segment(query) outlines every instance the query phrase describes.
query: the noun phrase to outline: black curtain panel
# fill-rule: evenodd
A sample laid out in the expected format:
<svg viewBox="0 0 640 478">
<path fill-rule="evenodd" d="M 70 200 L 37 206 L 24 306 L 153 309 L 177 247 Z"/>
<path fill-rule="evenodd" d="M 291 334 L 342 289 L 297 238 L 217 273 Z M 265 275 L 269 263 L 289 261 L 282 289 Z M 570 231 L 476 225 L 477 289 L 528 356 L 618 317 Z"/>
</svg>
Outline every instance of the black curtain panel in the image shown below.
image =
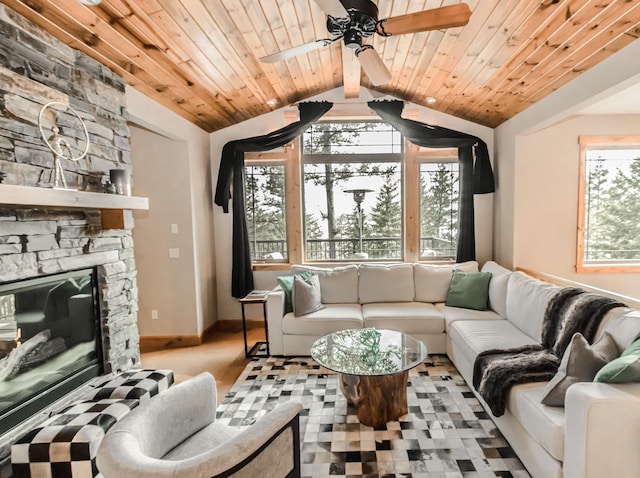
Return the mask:
<svg viewBox="0 0 640 478">
<path fill-rule="evenodd" d="M 232 199 L 233 222 L 232 279 L 232 296 L 238 298 L 243 297 L 253 289 L 253 280 L 252 265 L 246 215 L 244 187 L 244 152 L 250 152 L 267 151 L 285 145 L 301 134 L 329 110 L 334 105 L 329 102 L 308 102 L 299 104 L 300 120 L 268 134 L 261 136 L 230 141 L 223 147 L 214 202 L 222 208 L 226 214 L 229 210 L 229 199 Z"/>
<path fill-rule="evenodd" d="M 385 121 L 393 126 L 407 139 L 416 145 L 424 147 L 441 148 L 454 147 L 458 149 L 460 191 L 459 192 L 459 208 L 458 241 L 456 262 L 462 262 L 475 259 L 475 232 L 473 195 L 495 192 L 494 178 L 486 143 L 478 137 L 441 127 L 430 125 L 401 117 L 404 105 L 403 101 L 372 101 L 367 104 L 374 111 Z"/>
</svg>

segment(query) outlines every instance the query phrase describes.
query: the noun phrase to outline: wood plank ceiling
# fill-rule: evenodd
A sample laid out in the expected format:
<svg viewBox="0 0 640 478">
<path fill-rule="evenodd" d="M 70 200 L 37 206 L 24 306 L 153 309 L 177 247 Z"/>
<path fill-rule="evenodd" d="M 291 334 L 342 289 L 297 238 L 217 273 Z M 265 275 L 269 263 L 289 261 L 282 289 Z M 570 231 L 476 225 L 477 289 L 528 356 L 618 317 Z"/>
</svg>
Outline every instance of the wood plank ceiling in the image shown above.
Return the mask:
<svg viewBox="0 0 640 478">
<path fill-rule="evenodd" d="M 98 6 L 86 6 L 75 0 L 0 0 L 67 44 L 86 53 L 123 76 L 130 85 L 205 130 L 211 132 L 344 85 L 346 96 L 358 96 L 360 86 L 494 128 L 640 37 L 640 0 L 466 0 L 473 13 L 467 26 L 444 30 L 369 39 L 390 71 L 393 79 L 383 86 L 373 87 L 352 54 L 338 41 L 326 47 L 285 61 L 269 64 L 259 62 L 259 57 L 319 39 L 328 38 L 325 15 L 314 0 L 103 0 Z M 452 4 L 459 0 L 377 0 L 380 19 Z M 436 99 L 435 104 L 427 104 L 428 96 Z"/>
</svg>

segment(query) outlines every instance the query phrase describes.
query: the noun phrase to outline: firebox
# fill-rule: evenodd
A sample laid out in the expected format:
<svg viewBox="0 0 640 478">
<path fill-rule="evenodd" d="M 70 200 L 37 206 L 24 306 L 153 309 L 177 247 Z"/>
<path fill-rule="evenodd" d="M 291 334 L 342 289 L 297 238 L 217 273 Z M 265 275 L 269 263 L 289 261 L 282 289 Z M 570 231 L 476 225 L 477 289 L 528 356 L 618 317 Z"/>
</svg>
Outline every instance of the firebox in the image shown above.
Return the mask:
<svg viewBox="0 0 640 478">
<path fill-rule="evenodd" d="M 40 411 L 60 398 L 103 372 L 96 273 L 95 269 L 85 269 L 0 284 L 0 435 Z"/>
</svg>

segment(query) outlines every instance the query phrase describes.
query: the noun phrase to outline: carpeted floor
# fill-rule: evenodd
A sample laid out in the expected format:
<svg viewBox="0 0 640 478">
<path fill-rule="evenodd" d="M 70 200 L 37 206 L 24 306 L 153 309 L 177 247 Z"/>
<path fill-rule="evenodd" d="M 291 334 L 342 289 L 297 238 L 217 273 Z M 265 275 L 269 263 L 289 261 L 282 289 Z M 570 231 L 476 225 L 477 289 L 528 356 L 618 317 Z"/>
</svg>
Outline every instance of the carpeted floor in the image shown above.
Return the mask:
<svg viewBox="0 0 640 478">
<path fill-rule="evenodd" d="M 373 428 L 359 424 L 355 408 L 347 405 L 339 386 L 336 375 L 321 368 L 310 358 L 271 358 L 254 359 L 245 369 L 218 408 L 218 420 L 234 426 L 248 426 L 280 402 L 297 400 L 303 403 L 300 421 L 302 476 L 315 478 L 332 477 L 380 477 L 449 478 L 530 477 L 525 469 L 447 357 L 431 355 L 422 365 L 410 371 L 408 394 L 409 414 L 380 427 Z"/>
</svg>

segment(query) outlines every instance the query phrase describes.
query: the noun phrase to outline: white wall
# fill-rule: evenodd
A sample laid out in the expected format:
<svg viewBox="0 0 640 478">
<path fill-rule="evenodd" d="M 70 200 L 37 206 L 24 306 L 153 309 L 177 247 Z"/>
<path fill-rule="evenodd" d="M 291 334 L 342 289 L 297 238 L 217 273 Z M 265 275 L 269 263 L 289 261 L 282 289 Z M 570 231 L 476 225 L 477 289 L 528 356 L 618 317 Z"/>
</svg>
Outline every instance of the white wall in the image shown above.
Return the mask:
<svg viewBox="0 0 640 478">
<path fill-rule="evenodd" d="M 159 312 L 159 319 L 151 322 L 150 311 L 155 305 L 144 303 L 145 310 L 139 314 L 141 335 L 178 335 L 183 336 L 200 335 L 216 321 L 215 245 L 213 234 L 213 218 L 209 139 L 208 133 L 143 95 L 133 88 L 127 87 L 127 106 L 131 122 L 137 128 L 132 128 L 132 157 L 134 173 L 134 188 L 147 184 L 150 200 L 150 213 L 137 213 L 134 237 L 137 249 L 146 243 L 159 251 L 142 264 L 136 256 L 139 273 L 164 278 L 164 287 L 154 290 L 153 294 L 167 295 L 161 299 L 175 305 L 166 313 Z M 193 292 L 191 300 L 193 307 L 178 308 L 178 303 L 182 304 L 181 289 L 187 283 Z M 180 248 L 180 258 L 166 264 L 169 246 Z M 154 236 L 138 241 L 135 237 L 138 231 L 153 231 Z M 171 274 L 171 268 L 180 263 L 181 275 Z M 178 234 L 171 234 L 171 224 L 178 224 Z M 161 323 L 167 314 L 171 324 Z M 165 168 L 158 167 L 160 161 L 166 162 Z M 143 279 L 139 279 L 139 287 L 144 287 Z M 160 299 L 156 297 L 152 303 L 157 304 Z"/>
<path fill-rule="evenodd" d="M 638 297 L 638 277 L 634 274 L 579 274 L 574 273 L 577 223 L 578 151 L 578 135 L 640 134 L 640 116 L 608 116 L 596 115 L 575 117 L 583 110 L 603 101 L 608 97 L 640 83 L 640 41 L 636 41 L 544 99 L 495 129 L 497 189 L 494 210 L 494 258 L 507 267 L 526 267 L 634 297 Z"/>
<path fill-rule="evenodd" d="M 232 213 L 224 214 L 219 206 L 215 206 L 214 211 L 216 254 L 216 263 L 218 283 L 218 318 L 225 320 L 236 320 L 241 318 L 241 311 L 238 301 L 231 296 L 232 240 Z M 218 172 L 222 147 L 230 140 L 265 134 L 285 125 L 284 108 L 238 124 L 211 134 L 211 142 L 212 180 L 215 188 Z M 493 194 L 476 196 L 476 243 L 478 260 L 483 262 L 492 258 L 492 248 Z M 493 130 L 489 128 L 429 109 L 410 104 L 409 107 L 418 108 L 420 121 L 457 130 L 478 136 L 488 144 L 489 151 L 493 151 Z M 255 289 L 270 289 L 276 286 L 276 276 L 281 275 L 282 271 L 276 272 L 254 271 Z M 323 100 L 340 102 L 340 108 L 348 108 L 344 101 L 340 88 L 310 99 L 310 101 L 319 101 Z M 246 308 L 248 318 L 261 318 L 261 310 L 257 307 Z M 353 107 L 362 110 L 362 102 L 353 102 Z"/>
<path fill-rule="evenodd" d="M 576 274 L 575 269 L 576 257 L 579 165 L 579 151 L 578 136 L 583 135 L 593 135 L 640 134 L 640 115 L 598 116 L 578 116 L 537 132 L 524 136 L 518 144 L 518 165 L 515 176 L 515 186 L 517 190 L 518 206 L 515 221 L 515 238 L 517 245 L 515 252 L 515 262 L 518 266 L 529 268 L 633 297 L 640 297 L 640 273 L 624 273 L 612 274 L 590 273 Z"/>
<path fill-rule="evenodd" d="M 139 295 L 139 306 L 138 319 L 140 336 L 198 335 L 197 322 L 193 240 L 191 214 L 191 201 L 189 193 L 189 172 L 188 163 L 178 166 L 180 162 L 177 158 L 186 157 L 187 146 L 185 142 L 171 139 L 131 124 L 131 140 L 134 186 L 134 195 L 148 197 L 150 201 L 150 210 L 136 212 L 133 233 Z M 169 258 L 169 248 L 177 249 L 181 256 L 177 259 Z M 178 225 L 178 234 L 171 233 L 171 224 Z M 152 310 L 156 311 L 158 319 L 152 320 Z"/>
</svg>

